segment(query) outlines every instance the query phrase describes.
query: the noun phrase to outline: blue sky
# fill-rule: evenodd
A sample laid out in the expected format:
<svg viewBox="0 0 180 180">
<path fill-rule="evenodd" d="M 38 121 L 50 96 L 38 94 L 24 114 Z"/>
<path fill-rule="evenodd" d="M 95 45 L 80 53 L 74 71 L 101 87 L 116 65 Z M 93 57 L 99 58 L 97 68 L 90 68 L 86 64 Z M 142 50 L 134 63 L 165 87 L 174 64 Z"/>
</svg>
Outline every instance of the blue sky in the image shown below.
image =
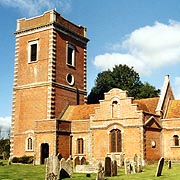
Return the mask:
<svg viewBox="0 0 180 180">
<path fill-rule="evenodd" d="M 140 75 L 141 81 L 148 82 L 157 88 L 161 88 L 165 75 L 169 74 L 175 97 L 180 99 L 180 16 L 180 0 L 91 0 L 27 0 L 0 0 L 0 83 L 0 126 L 9 126 L 10 122 L 13 81 L 15 38 L 13 33 L 16 29 L 16 20 L 24 17 L 29 18 L 35 16 L 40 15 L 44 12 L 55 8 L 65 18 L 77 24 L 87 27 L 87 37 L 91 40 L 88 44 L 88 93 L 94 84 L 97 73 L 111 68 L 116 64 L 126 64 L 133 67 Z"/>
</svg>

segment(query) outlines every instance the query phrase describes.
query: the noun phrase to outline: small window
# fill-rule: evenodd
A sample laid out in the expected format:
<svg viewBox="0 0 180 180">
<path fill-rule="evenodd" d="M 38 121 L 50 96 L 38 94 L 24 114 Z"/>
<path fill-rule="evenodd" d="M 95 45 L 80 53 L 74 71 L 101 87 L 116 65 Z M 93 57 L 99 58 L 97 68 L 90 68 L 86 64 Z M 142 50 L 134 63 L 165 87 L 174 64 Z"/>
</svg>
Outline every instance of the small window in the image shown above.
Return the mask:
<svg viewBox="0 0 180 180">
<path fill-rule="evenodd" d="M 83 154 L 84 152 L 83 143 L 84 145 L 83 138 L 78 138 L 77 141 L 77 153 L 79 154 Z"/>
<path fill-rule="evenodd" d="M 37 44 L 32 44 L 31 47 L 31 62 L 38 60 L 37 59 Z"/>
<path fill-rule="evenodd" d="M 178 135 L 174 135 L 173 138 L 174 142 L 174 146 L 179 146 L 179 136 Z"/>
<path fill-rule="evenodd" d="M 74 85 L 74 76 L 71 74 L 67 74 L 66 78 L 66 82 L 67 81 L 69 85 L 72 85 L 70 86 Z"/>
<path fill-rule="evenodd" d="M 38 59 L 38 41 L 37 40 L 35 41 L 30 41 L 28 45 L 28 61 L 29 63 L 36 62 Z"/>
<path fill-rule="evenodd" d="M 74 66 L 75 66 L 75 47 L 71 44 L 67 44 L 67 61 L 66 59 L 67 65 Z"/>
<path fill-rule="evenodd" d="M 33 150 L 33 141 L 31 137 L 30 136 L 27 140 L 27 150 L 29 151 Z"/>
</svg>

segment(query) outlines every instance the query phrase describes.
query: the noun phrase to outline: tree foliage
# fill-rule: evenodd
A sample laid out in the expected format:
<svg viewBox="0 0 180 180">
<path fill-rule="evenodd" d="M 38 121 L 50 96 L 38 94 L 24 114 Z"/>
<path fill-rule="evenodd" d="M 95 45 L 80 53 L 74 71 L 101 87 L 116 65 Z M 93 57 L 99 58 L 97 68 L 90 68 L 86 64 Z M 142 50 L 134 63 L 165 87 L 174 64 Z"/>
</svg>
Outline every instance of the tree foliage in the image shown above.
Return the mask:
<svg viewBox="0 0 180 180">
<path fill-rule="evenodd" d="M 154 86 L 152 86 L 148 83 L 147 82 L 143 84 L 140 80 L 139 74 L 133 69 L 133 67 L 130 68 L 126 65 L 116 65 L 111 72 L 109 69 L 98 74 L 96 80 L 95 85 L 91 90 L 90 94 L 88 96 L 88 102 L 89 104 L 94 103 L 98 103 L 100 99 L 104 99 L 104 93 L 109 91 L 110 89 L 114 88 L 118 88 L 123 90 L 127 90 L 130 97 L 134 97 L 135 99 L 152 97 L 156 97 L 160 94 L 160 89 L 156 90 Z"/>
<path fill-rule="evenodd" d="M 9 157 L 10 149 L 10 140 L 9 139 L 5 139 L 1 138 L 0 141 L 0 155 L 1 157 L 4 152 L 6 155 L 6 157 Z"/>
</svg>

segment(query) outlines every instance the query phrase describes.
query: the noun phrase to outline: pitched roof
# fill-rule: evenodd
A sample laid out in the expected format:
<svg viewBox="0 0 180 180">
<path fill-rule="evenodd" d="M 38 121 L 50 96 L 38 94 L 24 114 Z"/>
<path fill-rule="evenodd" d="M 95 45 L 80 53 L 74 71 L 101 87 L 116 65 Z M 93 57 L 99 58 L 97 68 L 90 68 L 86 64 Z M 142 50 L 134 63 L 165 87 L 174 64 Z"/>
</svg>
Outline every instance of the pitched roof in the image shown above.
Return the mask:
<svg viewBox="0 0 180 180">
<path fill-rule="evenodd" d="M 94 114 L 95 112 L 95 107 L 99 107 L 99 104 L 88 104 L 83 105 L 71 105 L 69 106 L 64 114 L 61 119 L 64 120 L 85 120 L 90 118 L 90 114 Z"/>
<path fill-rule="evenodd" d="M 165 118 L 165 119 L 174 118 L 180 118 L 180 100 L 170 100 L 167 111 Z"/>
<path fill-rule="evenodd" d="M 159 99 L 159 97 L 153 97 L 155 98 L 150 98 L 135 100 L 133 100 L 133 104 L 138 104 L 138 110 L 141 110 L 152 113 L 155 113 L 155 109 L 156 110 Z"/>
</svg>

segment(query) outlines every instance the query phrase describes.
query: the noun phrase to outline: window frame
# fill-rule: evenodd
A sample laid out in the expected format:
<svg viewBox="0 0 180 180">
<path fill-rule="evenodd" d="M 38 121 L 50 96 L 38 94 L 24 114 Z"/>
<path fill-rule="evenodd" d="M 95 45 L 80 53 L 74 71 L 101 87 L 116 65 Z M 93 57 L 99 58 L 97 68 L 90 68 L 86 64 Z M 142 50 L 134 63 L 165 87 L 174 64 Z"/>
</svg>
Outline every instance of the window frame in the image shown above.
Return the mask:
<svg viewBox="0 0 180 180">
<path fill-rule="evenodd" d="M 28 41 L 28 63 L 33 63 L 38 61 L 38 56 L 39 52 L 38 54 L 39 49 L 38 42 L 40 40 L 37 39 L 35 40 Z M 32 52 L 33 54 L 32 49 L 35 44 L 36 46 L 36 56 L 35 60 L 33 59 L 32 58 L 33 55 Z"/>
<path fill-rule="evenodd" d="M 75 62 L 76 50 L 75 45 L 71 44 L 72 43 L 67 42 L 66 51 L 66 64 L 71 67 L 75 67 Z M 71 53 L 70 51 L 71 49 Z M 70 57 L 71 55 L 71 59 Z"/>
<path fill-rule="evenodd" d="M 33 151 L 33 137 L 32 136 L 28 136 L 26 139 L 26 151 Z"/>
<path fill-rule="evenodd" d="M 109 143 L 110 150 L 109 148 L 110 152 L 111 153 L 117 153 L 122 152 L 122 134 L 121 130 L 117 129 L 113 129 L 111 130 L 109 136 L 110 134 L 110 145 Z"/>
<path fill-rule="evenodd" d="M 75 84 L 75 80 L 74 75 L 73 75 L 69 73 L 66 75 L 66 80 L 69 85 L 72 86 Z M 68 77 L 71 77 L 71 82 L 70 82 Z"/>
<path fill-rule="evenodd" d="M 82 138 L 77 138 L 77 154 L 84 154 L 84 139 Z"/>
<path fill-rule="evenodd" d="M 179 141 L 179 136 L 178 135 L 174 135 L 173 138 L 173 143 L 175 147 L 179 147 L 180 146 Z"/>
</svg>

